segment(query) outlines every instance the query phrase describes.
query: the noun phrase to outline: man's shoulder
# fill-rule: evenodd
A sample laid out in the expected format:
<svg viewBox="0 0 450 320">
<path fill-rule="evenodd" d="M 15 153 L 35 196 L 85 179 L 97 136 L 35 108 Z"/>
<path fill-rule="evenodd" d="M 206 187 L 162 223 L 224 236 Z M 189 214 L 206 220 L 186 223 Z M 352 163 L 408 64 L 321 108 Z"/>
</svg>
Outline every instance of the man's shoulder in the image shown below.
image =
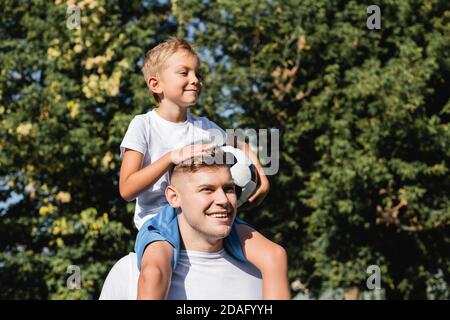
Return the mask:
<svg viewBox="0 0 450 320">
<path fill-rule="evenodd" d="M 128 255 L 124 256 L 116 262 L 112 268 L 113 272 L 121 274 L 122 276 L 125 274 L 130 277 L 129 270 L 133 271 L 137 265 L 137 260 L 136 253 L 131 251 Z"/>
<path fill-rule="evenodd" d="M 139 275 L 139 271 L 137 269 L 136 255 L 134 252 L 130 252 L 129 254 L 123 257 L 114 264 L 107 276 L 103 285 L 99 300 L 132 300 L 136 299 L 137 283 Z"/>
</svg>

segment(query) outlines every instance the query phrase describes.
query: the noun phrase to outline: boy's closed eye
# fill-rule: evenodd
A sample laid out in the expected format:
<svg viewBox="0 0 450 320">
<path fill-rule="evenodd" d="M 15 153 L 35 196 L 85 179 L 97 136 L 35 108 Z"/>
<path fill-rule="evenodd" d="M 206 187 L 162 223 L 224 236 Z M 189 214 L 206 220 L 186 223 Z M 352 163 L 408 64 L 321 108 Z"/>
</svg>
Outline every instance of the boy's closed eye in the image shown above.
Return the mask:
<svg viewBox="0 0 450 320">
<path fill-rule="evenodd" d="M 188 71 L 186 70 L 182 70 L 178 73 L 185 76 L 188 75 Z M 198 79 L 202 79 L 203 78 L 202 74 L 197 72 L 196 75 L 196 76 Z"/>
</svg>

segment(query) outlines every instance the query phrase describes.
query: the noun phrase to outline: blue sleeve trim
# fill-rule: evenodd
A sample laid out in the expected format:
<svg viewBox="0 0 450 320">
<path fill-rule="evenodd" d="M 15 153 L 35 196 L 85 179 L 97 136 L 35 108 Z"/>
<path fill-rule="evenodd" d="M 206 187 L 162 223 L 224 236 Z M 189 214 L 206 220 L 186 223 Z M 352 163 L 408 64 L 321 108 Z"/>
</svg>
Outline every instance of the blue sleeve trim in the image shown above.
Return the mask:
<svg viewBox="0 0 450 320">
<path fill-rule="evenodd" d="M 142 257 L 146 247 L 153 242 L 158 241 L 168 241 L 173 246 L 174 250 L 172 261 L 172 270 L 174 270 L 178 260 L 179 252 L 181 246 L 178 226 L 177 211 L 169 205 L 166 205 L 155 217 L 145 222 L 143 226 L 140 229 L 136 238 L 135 246 L 135 250 L 137 257 L 137 263 L 139 271 L 141 270 Z"/>
</svg>

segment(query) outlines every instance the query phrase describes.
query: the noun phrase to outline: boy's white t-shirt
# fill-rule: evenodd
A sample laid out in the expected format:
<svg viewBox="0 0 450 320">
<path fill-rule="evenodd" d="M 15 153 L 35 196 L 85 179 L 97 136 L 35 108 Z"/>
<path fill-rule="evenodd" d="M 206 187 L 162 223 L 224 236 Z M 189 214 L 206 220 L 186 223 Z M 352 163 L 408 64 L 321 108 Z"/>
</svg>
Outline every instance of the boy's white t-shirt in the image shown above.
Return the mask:
<svg viewBox="0 0 450 320">
<path fill-rule="evenodd" d="M 154 162 L 170 151 L 192 144 L 204 144 L 213 143 L 221 146 L 225 141 L 226 133 L 218 125 L 204 117 L 195 116 L 189 113 L 187 115 L 187 120 L 183 123 L 176 123 L 163 119 L 154 109 L 144 114 L 137 115 L 130 123 L 127 131 L 120 146 L 120 156 L 123 157 L 125 150 L 130 149 L 140 152 L 144 155 L 143 168 Z M 139 194 L 136 199 L 134 222 L 138 230 L 149 219 L 156 215 L 167 202 L 164 191 L 169 182 L 169 174 L 167 171 L 153 186 Z"/>
<path fill-rule="evenodd" d="M 172 275 L 170 287 L 167 299 L 172 300 L 262 300 L 262 280 L 261 273 L 252 264 L 241 262 L 235 259 L 222 249 L 221 251 L 212 253 L 181 250 L 177 265 Z M 137 296 L 137 287 L 139 275 L 136 255 L 133 251 L 118 261 L 110 271 L 104 283 L 99 300 L 135 300 Z"/>
</svg>

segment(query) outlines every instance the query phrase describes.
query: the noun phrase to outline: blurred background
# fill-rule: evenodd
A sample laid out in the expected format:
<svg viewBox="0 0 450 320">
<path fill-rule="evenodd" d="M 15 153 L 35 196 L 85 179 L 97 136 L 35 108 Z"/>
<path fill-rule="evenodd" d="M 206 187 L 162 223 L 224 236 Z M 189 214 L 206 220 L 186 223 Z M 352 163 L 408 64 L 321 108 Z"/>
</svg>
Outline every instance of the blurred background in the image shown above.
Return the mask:
<svg viewBox="0 0 450 320">
<path fill-rule="evenodd" d="M 180 36 L 194 43 L 202 59 L 204 89 L 198 105 L 190 108 L 192 113 L 207 116 L 225 128 L 280 129 L 280 165 L 278 173 L 269 177 L 272 189 L 260 208 L 239 214 L 271 239 L 283 245 L 289 253 L 289 274 L 294 299 L 449 299 L 450 259 L 450 133 L 449 126 L 450 104 L 450 10 L 448 0 L 399 1 L 265 0 L 108 1 L 104 0 L 65 1 L 23 1 L 3 0 L 0 4 L 0 254 L 0 299 L 97 299 L 109 269 L 120 258 L 133 249 L 136 232 L 133 222 L 134 203 L 126 203 L 118 193 L 119 145 L 132 118 L 156 106 L 140 72 L 145 52 L 169 36 Z M 377 18 L 366 11 L 371 3 L 380 7 L 380 29 L 368 28 Z M 66 286 L 74 266 L 80 270 L 80 288 Z M 368 286 L 380 280 L 380 286 Z"/>
</svg>

